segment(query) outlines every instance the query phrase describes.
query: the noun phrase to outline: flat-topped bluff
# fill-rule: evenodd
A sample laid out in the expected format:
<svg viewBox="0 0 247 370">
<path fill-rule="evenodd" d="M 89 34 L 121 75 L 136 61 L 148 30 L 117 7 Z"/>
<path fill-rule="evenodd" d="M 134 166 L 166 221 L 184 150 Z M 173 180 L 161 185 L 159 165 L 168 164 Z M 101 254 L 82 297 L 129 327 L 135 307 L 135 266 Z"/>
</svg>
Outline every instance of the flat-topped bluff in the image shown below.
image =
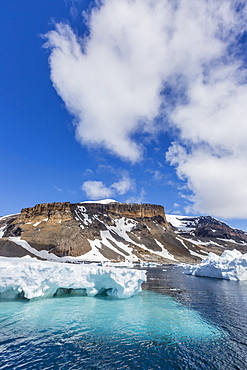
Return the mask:
<svg viewBox="0 0 247 370">
<path fill-rule="evenodd" d="M 41 216 L 45 216 L 52 221 L 52 220 L 56 221 L 60 217 L 63 221 L 67 219 L 72 219 L 75 209 L 79 206 L 84 206 L 88 213 L 97 214 L 105 214 L 112 213 L 110 214 L 120 215 L 124 217 L 137 217 L 139 218 L 161 216 L 166 223 L 166 218 L 163 206 L 159 205 L 149 204 L 123 203 L 114 202 L 106 204 L 97 203 L 93 202 L 80 203 L 60 202 L 55 202 L 53 203 L 46 203 L 38 204 L 33 207 L 26 208 L 22 209 L 19 219 L 25 222 L 30 218 Z"/>
</svg>

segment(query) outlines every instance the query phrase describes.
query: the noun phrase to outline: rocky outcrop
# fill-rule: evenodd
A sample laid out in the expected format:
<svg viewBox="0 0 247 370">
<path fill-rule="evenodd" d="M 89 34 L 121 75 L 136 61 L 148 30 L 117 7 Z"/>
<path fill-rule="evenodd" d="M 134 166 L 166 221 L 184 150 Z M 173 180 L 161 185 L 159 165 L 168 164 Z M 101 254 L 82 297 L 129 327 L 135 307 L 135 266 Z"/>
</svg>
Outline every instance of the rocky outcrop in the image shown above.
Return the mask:
<svg viewBox="0 0 247 370">
<path fill-rule="evenodd" d="M 231 227 L 225 223 L 210 216 L 186 217 L 180 216 L 176 216 L 177 219 L 180 223 L 180 227 L 174 228 L 175 232 L 182 237 L 202 246 L 203 246 L 206 251 L 212 251 L 221 254 L 223 250 L 222 248 L 231 250 L 232 249 L 236 249 L 242 252 L 247 253 L 247 233 L 241 230 L 237 229 Z"/>
<path fill-rule="evenodd" d="M 72 220 L 73 218 L 71 211 L 71 206 L 70 202 L 57 202 L 55 203 L 49 203 L 37 204 L 36 206 L 22 209 L 21 212 L 20 216 L 18 217 L 18 221 L 21 222 L 25 223 L 30 222 L 35 218 L 36 219 L 41 218 L 39 219 L 48 218 L 50 223 L 51 222 L 57 222 L 61 220 L 63 221 Z"/>
<path fill-rule="evenodd" d="M 113 214 L 124 217 L 137 218 L 151 218 L 157 216 L 161 216 L 164 220 L 164 222 L 167 222 L 163 206 L 157 205 L 148 204 L 122 203 L 114 202 L 106 204 L 92 203 L 83 203 L 83 205 L 87 210 L 88 213 L 93 214 Z M 80 203 L 73 205 L 75 207 L 81 204 Z"/>
<path fill-rule="evenodd" d="M 64 203 L 49 203 L 39 204 L 33 207 L 22 209 L 21 213 L 11 222 L 7 226 L 3 236 L 7 238 L 12 237 L 20 237 L 28 242 L 33 247 L 39 251 L 44 250 L 59 256 L 71 255 L 74 256 L 90 251 L 90 246 L 88 240 L 81 233 L 77 223 L 73 216 L 70 202 L 66 202 Z"/>
<path fill-rule="evenodd" d="M 194 231 L 194 236 L 211 238 L 230 239 L 236 241 L 237 243 L 246 242 L 247 244 L 247 234 L 244 232 L 240 230 L 232 228 L 226 224 L 210 216 L 201 216 L 198 221 L 197 227 Z"/>
</svg>

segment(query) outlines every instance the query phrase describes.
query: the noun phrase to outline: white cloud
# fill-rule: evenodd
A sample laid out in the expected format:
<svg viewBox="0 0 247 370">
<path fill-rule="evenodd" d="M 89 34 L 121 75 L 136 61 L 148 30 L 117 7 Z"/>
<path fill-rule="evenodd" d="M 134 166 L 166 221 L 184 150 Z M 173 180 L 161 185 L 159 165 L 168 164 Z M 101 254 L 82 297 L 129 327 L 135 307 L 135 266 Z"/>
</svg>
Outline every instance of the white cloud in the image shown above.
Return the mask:
<svg viewBox="0 0 247 370">
<path fill-rule="evenodd" d="M 188 1 L 181 0 L 178 7 L 173 6 L 169 0 L 158 0 L 154 2 L 149 0 L 137 0 L 133 1 L 123 0 L 104 0 L 100 8 L 94 8 L 89 19 L 90 37 L 82 39 L 78 38 L 69 26 L 61 23 L 56 25 L 56 30 L 49 32 L 46 36 L 48 40 L 46 46 L 51 48 L 50 62 L 52 82 L 55 88 L 64 101 L 68 109 L 76 118 L 76 132 L 77 138 L 82 144 L 95 145 L 101 145 L 124 159 L 134 162 L 138 161 L 142 155 L 142 146 L 131 139 L 132 134 L 140 130 L 144 132 L 154 131 L 153 120 L 159 113 L 162 98 L 160 94 L 164 83 L 171 80 L 176 80 L 177 74 L 183 74 L 188 77 L 200 72 L 201 65 L 220 55 L 225 44 L 213 36 L 218 27 L 213 21 L 213 12 L 217 6 L 211 0 L 209 7 L 201 5 L 201 1 L 194 1 L 192 7 Z"/>
<path fill-rule="evenodd" d="M 131 179 L 127 176 L 123 176 L 123 178 L 117 182 L 113 183 L 111 186 L 111 188 L 116 190 L 116 192 L 120 195 L 126 194 L 127 192 L 135 189 L 135 184 L 134 180 Z"/>
<path fill-rule="evenodd" d="M 82 190 L 85 192 L 87 197 L 91 200 L 96 200 L 104 198 L 109 198 L 113 196 L 113 190 L 105 186 L 103 182 L 101 181 L 85 181 L 82 186 Z"/>
<path fill-rule="evenodd" d="M 143 203 L 143 202 L 145 198 L 146 193 L 144 188 L 141 188 L 141 190 L 139 194 L 135 196 L 131 197 L 126 200 L 126 203 Z"/>
<path fill-rule="evenodd" d="M 188 187 L 194 195 L 187 197 L 194 205 L 187 207 L 187 213 L 197 213 L 212 214 L 218 217 L 227 218 L 231 218 L 235 217 L 242 218 L 247 218 L 247 213 L 245 203 L 247 199 L 247 182 L 246 157 L 238 158 L 231 154 L 222 156 L 213 155 L 210 149 L 202 148 L 195 150 L 189 154 L 185 152 L 183 148 L 174 145 L 169 150 L 167 155 L 174 165 L 177 165 L 177 171 L 179 178 L 187 180 Z"/>
<path fill-rule="evenodd" d="M 55 186 L 53 187 L 59 192 L 63 191 L 62 190 L 62 188 Z"/>
<path fill-rule="evenodd" d="M 160 114 L 168 119 L 164 126 L 178 129 L 177 140 L 167 153 L 167 160 L 176 167 L 178 176 L 184 180 L 192 193 L 189 199 L 193 202 L 195 211 L 209 213 L 222 217 L 247 217 L 247 208 L 243 211 L 243 206 L 247 201 L 247 195 L 244 189 L 247 179 L 245 175 L 244 164 L 247 160 L 247 151 L 245 147 L 247 136 L 247 104 L 246 71 L 240 61 L 237 41 L 244 31 L 246 22 L 246 10 L 244 2 L 231 0 L 215 0 L 201 1 L 179 0 L 175 1 L 163 0 L 103 0 L 100 6 L 94 9 L 88 21 L 90 35 L 85 39 L 78 38 L 67 24 L 56 24 L 56 30 L 47 33 L 47 46 L 51 48 L 50 60 L 51 76 L 54 87 L 65 103 L 67 108 L 76 118 L 76 137 L 83 144 L 94 146 L 100 145 L 123 159 L 136 162 L 143 157 L 143 147 L 141 142 L 136 142 L 133 138 L 134 133 L 153 133 L 160 129 L 155 123 L 154 118 Z M 101 183 L 97 188 L 109 193 L 125 191 L 129 185 L 124 181 L 108 188 Z M 166 95 L 160 94 L 164 87 L 168 87 L 172 93 Z"/>
<path fill-rule="evenodd" d="M 164 178 L 164 174 L 162 173 L 160 172 L 162 171 L 156 170 L 155 170 L 153 174 L 153 179 L 157 181 L 159 181 L 163 179 Z"/>
<path fill-rule="evenodd" d="M 89 169 L 87 169 L 84 171 L 84 175 L 87 176 L 91 175 L 95 172 L 93 170 L 88 168 Z"/>
<path fill-rule="evenodd" d="M 177 105 L 170 116 L 173 123 L 179 130 L 179 138 L 169 149 L 166 155 L 167 160 L 175 166 L 179 178 L 186 181 L 192 195 L 185 197 L 193 203 L 187 208 L 187 212 L 209 213 L 221 218 L 247 218 L 247 209 L 243 206 L 247 201 L 247 174 L 245 168 L 247 160 L 247 149 L 246 145 L 247 135 L 247 107 L 246 103 L 247 98 L 246 72 L 242 67 L 240 61 L 231 59 L 227 62 L 220 60 L 208 68 L 206 78 L 203 72 L 192 81 L 187 92 L 188 103 L 183 105 Z"/>
<path fill-rule="evenodd" d="M 125 173 L 122 177 L 118 182 L 115 182 L 108 187 L 101 181 L 85 181 L 82 186 L 82 190 L 86 193 L 86 196 L 90 199 L 95 200 L 105 198 L 109 198 L 118 195 L 123 195 L 131 191 L 135 191 L 135 181 L 128 176 L 129 175 Z"/>
</svg>

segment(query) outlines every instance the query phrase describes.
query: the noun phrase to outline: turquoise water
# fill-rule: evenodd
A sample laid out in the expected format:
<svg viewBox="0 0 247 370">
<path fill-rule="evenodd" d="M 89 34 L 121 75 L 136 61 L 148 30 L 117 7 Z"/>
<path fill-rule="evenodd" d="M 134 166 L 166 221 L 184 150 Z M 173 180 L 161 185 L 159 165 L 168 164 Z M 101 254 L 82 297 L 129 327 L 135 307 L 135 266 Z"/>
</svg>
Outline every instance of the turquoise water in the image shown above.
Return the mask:
<svg viewBox="0 0 247 370">
<path fill-rule="evenodd" d="M 115 300 L 108 297 L 80 297 L 72 296 L 32 301 L 0 301 L 0 369 L 132 369 L 161 369 L 170 370 L 213 369 L 217 370 L 246 369 L 247 354 L 246 329 L 246 306 L 241 306 L 246 297 L 245 286 L 228 282 L 223 285 L 215 279 L 204 279 L 183 275 L 179 269 L 169 269 L 165 272 L 161 269 L 150 269 L 148 283 L 144 286 L 146 290 L 137 296 L 124 300 Z"/>
</svg>

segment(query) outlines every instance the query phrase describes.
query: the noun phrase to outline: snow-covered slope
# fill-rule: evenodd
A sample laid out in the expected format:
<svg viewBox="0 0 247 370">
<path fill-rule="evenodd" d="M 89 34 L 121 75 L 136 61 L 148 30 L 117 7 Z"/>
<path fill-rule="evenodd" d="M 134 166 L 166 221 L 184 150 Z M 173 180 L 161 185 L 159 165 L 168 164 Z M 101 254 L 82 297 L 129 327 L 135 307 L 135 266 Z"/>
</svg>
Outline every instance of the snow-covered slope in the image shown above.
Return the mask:
<svg viewBox="0 0 247 370">
<path fill-rule="evenodd" d="M 92 203 L 103 204 L 118 203 L 118 201 L 111 199 L 102 199 L 104 200 L 90 201 L 84 201 L 79 203 Z"/>
<path fill-rule="evenodd" d="M 142 282 L 146 280 L 145 271 L 141 270 L 102 267 L 82 264 L 78 265 L 73 264 L 39 261 L 30 257 L 18 258 L 10 258 L 0 257 L 0 298 L 15 298 L 19 296 L 29 299 L 51 297 L 65 293 L 70 294 L 94 296 L 97 294 L 102 293 L 119 298 L 127 298 L 140 292 Z"/>
<path fill-rule="evenodd" d="M 184 232 L 188 232 L 193 231 L 196 227 L 199 221 L 199 217 L 191 216 L 184 216 L 172 215 L 168 214 L 167 216 L 166 214 L 167 221 L 171 223 L 177 230 L 177 232 L 184 231 Z"/>
</svg>

